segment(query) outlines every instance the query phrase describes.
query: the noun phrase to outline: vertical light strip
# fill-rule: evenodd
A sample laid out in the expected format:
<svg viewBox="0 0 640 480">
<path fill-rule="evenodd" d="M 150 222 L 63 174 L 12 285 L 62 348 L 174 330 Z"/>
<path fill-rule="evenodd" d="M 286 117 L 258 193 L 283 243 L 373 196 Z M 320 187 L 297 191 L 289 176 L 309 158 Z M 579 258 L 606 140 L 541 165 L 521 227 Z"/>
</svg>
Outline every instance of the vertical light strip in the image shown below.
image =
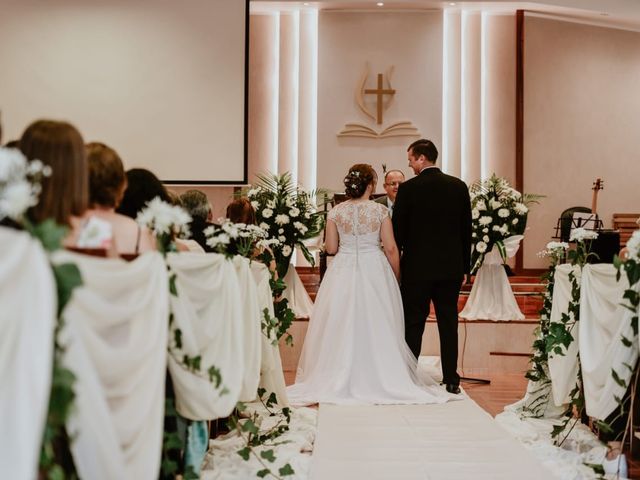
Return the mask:
<svg viewBox="0 0 640 480">
<path fill-rule="evenodd" d="M 460 69 L 461 64 L 460 47 L 460 13 L 456 11 L 444 11 L 443 16 L 443 82 L 442 115 L 443 142 L 442 147 L 442 170 L 446 173 L 460 177 L 460 118 L 461 114 L 460 105 L 460 82 L 461 78 Z"/>
<path fill-rule="evenodd" d="M 300 94 L 299 111 L 298 182 L 306 189 L 317 189 L 317 127 L 318 65 L 318 12 L 314 10 L 305 10 L 300 13 L 300 61 L 299 90 Z"/>
<path fill-rule="evenodd" d="M 280 52 L 279 42 L 280 36 L 280 15 L 275 13 L 274 18 L 275 26 L 273 30 L 273 37 L 270 43 L 273 47 L 273 55 L 275 67 L 272 70 L 272 78 L 270 84 L 272 87 L 272 106 L 271 111 L 272 115 L 270 124 L 271 128 L 271 134 L 273 139 L 272 146 L 272 151 L 270 152 L 269 165 L 270 172 L 275 173 L 278 171 L 278 152 L 279 148 L 278 144 L 279 116 L 279 74 Z"/>
<path fill-rule="evenodd" d="M 292 135 L 290 148 L 292 153 L 293 159 L 291 167 L 291 174 L 294 184 L 298 184 L 299 156 L 299 106 L 300 102 L 299 95 L 300 63 L 300 12 L 296 11 L 293 15 L 293 53 L 292 78 L 293 98 L 294 104 L 292 107 Z"/>
<path fill-rule="evenodd" d="M 481 90 L 480 95 L 480 165 L 481 180 L 489 178 L 492 172 L 490 172 L 490 160 L 488 156 L 488 140 L 487 123 L 488 119 L 487 104 L 488 80 L 487 70 L 488 66 L 488 12 L 482 12 L 481 21 L 481 26 L 480 69 L 480 86 Z"/>
</svg>

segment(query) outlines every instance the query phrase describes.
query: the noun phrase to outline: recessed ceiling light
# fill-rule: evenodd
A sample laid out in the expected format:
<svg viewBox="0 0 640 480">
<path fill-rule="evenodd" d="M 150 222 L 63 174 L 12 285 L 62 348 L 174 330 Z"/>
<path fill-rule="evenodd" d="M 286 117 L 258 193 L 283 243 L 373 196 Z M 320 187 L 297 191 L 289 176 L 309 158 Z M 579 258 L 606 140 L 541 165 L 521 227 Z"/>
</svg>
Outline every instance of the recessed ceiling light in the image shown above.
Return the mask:
<svg viewBox="0 0 640 480">
<path fill-rule="evenodd" d="M 303 3 L 304 6 L 308 6 L 309 4 L 310 3 L 307 2 Z"/>
<path fill-rule="evenodd" d="M 448 4 L 451 6 L 455 6 L 457 4 L 452 2 Z"/>
<path fill-rule="evenodd" d="M 376 6 L 377 5 L 379 7 L 385 6 L 384 5 L 384 3 L 382 2 L 377 2 Z"/>
</svg>

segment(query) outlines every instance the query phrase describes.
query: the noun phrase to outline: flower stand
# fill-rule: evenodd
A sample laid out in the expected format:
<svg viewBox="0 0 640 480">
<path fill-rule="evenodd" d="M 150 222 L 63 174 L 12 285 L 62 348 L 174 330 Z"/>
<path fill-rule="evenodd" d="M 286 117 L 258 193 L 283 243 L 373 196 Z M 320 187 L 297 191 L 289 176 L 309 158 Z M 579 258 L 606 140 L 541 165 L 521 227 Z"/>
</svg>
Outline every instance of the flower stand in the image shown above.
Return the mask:
<svg viewBox="0 0 640 480">
<path fill-rule="evenodd" d="M 503 260 L 496 245 L 485 257 L 484 261 L 478 271 L 467 302 L 459 316 L 468 320 L 489 320 L 498 321 L 521 320 L 525 318 L 520 310 L 516 301 L 503 265 Z M 514 257 L 524 236 L 515 235 L 507 238 L 503 241 L 508 258 Z"/>
</svg>

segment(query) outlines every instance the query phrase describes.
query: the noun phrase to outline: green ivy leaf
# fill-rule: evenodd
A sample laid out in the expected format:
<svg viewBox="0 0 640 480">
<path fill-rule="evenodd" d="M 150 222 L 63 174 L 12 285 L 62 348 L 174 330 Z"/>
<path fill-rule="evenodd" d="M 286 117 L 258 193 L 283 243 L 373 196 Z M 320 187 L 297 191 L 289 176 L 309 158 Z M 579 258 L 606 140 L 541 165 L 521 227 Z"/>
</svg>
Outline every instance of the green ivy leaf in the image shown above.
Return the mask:
<svg viewBox="0 0 640 480">
<path fill-rule="evenodd" d="M 242 449 L 237 451 L 237 454 L 241 456 L 245 461 L 248 461 L 249 459 L 250 454 L 251 450 L 249 447 L 246 447 Z"/>
<path fill-rule="evenodd" d="M 272 474 L 271 473 L 270 469 L 264 468 L 266 469 L 259 470 L 256 475 L 260 478 L 263 478 L 270 474 Z"/>
<path fill-rule="evenodd" d="M 288 463 L 279 469 L 279 474 L 283 476 L 287 476 L 295 474 L 295 472 L 289 463 Z"/>
<path fill-rule="evenodd" d="M 61 248 L 63 239 L 65 238 L 68 232 L 68 227 L 58 225 L 53 219 L 48 219 L 36 225 L 34 225 L 27 221 L 25 224 L 26 229 L 35 237 L 39 240 L 45 250 L 49 252 L 55 251 Z"/>
<path fill-rule="evenodd" d="M 259 430 L 256 424 L 250 419 L 246 419 L 242 426 L 241 430 L 244 432 L 248 432 L 252 434 L 256 434 L 260 431 Z"/>
<path fill-rule="evenodd" d="M 272 463 L 275 462 L 276 458 L 274 454 L 274 450 L 270 449 L 271 450 L 267 450 L 260 452 L 261 459 L 262 458 Z"/>
<path fill-rule="evenodd" d="M 64 263 L 66 264 L 53 265 L 52 268 L 56 283 L 58 296 L 58 316 L 60 316 L 65 307 L 71 298 L 74 289 L 82 285 L 82 279 L 80 271 L 76 265 L 71 263 Z"/>
<path fill-rule="evenodd" d="M 176 283 L 176 274 L 174 273 L 170 275 L 169 280 L 169 290 L 171 294 L 172 295 L 177 297 L 178 293 Z"/>
</svg>

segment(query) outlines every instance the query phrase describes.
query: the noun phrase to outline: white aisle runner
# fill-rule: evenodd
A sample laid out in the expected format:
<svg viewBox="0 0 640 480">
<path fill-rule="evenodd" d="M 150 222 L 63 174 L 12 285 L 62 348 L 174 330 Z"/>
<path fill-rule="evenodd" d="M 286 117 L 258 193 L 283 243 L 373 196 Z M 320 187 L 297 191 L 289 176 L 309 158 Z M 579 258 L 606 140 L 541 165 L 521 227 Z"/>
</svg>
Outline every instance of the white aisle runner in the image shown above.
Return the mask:
<svg viewBox="0 0 640 480">
<path fill-rule="evenodd" d="M 317 436 L 312 460 L 310 479 L 315 480 L 507 480 L 530 480 L 554 479 L 553 474 L 542 466 L 536 458 L 504 430 L 472 400 L 466 399 L 439 405 L 367 406 L 341 406 L 324 404 L 320 406 Z"/>
</svg>

